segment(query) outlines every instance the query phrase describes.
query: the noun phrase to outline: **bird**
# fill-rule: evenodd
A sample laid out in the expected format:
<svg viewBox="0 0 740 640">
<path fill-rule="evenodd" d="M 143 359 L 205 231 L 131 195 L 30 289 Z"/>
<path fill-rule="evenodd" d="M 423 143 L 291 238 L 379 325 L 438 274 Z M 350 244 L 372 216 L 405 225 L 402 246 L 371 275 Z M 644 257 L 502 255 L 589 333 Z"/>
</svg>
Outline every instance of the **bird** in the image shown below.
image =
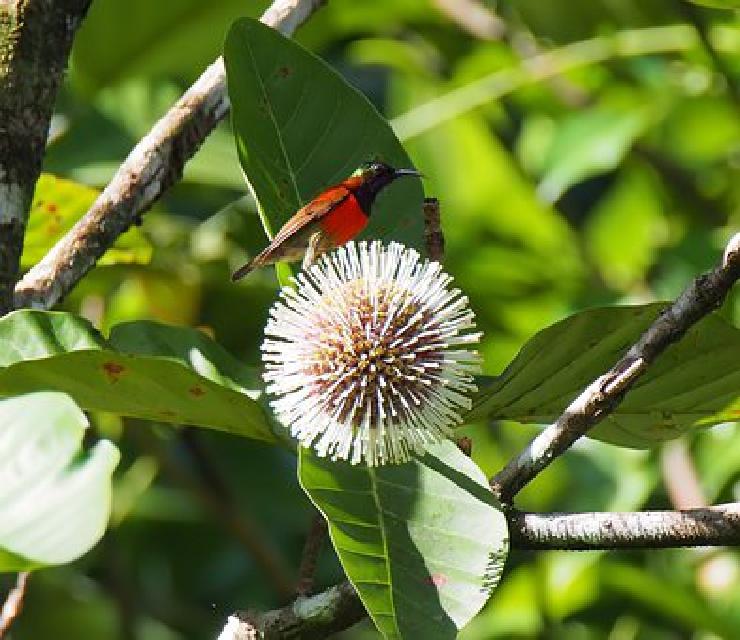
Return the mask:
<svg viewBox="0 0 740 640">
<path fill-rule="evenodd" d="M 375 199 L 382 190 L 397 179 L 406 176 L 423 177 L 416 169 L 397 169 L 382 161 L 371 161 L 363 164 L 347 179 L 322 191 L 292 216 L 278 232 L 267 247 L 252 259 L 233 273 L 232 282 L 241 279 L 255 269 L 282 261 L 291 262 L 303 259 L 303 269 L 308 268 L 325 252 L 347 243 L 359 234 L 367 225 Z"/>
</svg>

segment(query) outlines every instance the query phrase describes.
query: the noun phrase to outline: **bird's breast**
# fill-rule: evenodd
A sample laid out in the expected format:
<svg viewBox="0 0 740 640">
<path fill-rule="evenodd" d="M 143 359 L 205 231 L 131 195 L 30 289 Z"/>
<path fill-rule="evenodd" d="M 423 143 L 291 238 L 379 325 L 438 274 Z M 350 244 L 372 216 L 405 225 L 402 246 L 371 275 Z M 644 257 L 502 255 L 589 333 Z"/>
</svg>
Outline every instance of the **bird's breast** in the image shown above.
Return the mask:
<svg viewBox="0 0 740 640">
<path fill-rule="evenodd" d="M 321 222 L 322 229 L 330 238 L 335 246 L 340 246 L 352 239 L 364 229 L 368 221 L 368 217 L 363 211 L 354 195 L 350 193 L 349 197 L 330 212 Z"/>
</svg>

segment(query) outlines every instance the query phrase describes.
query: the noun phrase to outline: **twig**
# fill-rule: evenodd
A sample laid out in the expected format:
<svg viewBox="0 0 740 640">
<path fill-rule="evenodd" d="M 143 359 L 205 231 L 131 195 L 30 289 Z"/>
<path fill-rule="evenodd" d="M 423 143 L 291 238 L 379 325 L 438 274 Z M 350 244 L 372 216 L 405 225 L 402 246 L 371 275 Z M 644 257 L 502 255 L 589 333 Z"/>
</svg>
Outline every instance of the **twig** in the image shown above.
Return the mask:
<svg viewBox="0 0 740 640">
<path fill-rule="evenodd" d="M 664 310 L 637 342 L 610 370 L 590 384 L 566 409 L 557 421 L 545 429 L 515 458 L 491 480 L 492 489 L 504 503 L 509 503 L 514 496 L 555 458 L 566 450 L 578 439 L 610 413 L 619 405 L 624 396 L 657 356 L 672 343 L 680 339 L 687 329 L 720 305 L 733 285 L 740 276 L 740 232 L 729 241 L 721 266 L 711 272 L 696 278 L 671 306 Z"/>
<path fill-rule="evenodd" d="M 209 134 L 228 112 L 230 106 L 226 90 L 226 78 L 223 60 L 219 57 L 154 126 L 150 132 L 136 145 L 110 182 L 86 214 L 49 252 L 45 257 L 26 274 L 16 287 L 14 302 L 16 307 L 51 308 L 69 292 L 123 232 L 136 222 L 168 188 L 180 179 L 184 166 Z M 323 4 L 325 0 L 275 0 L 262 16 L 261 21 L 286 35 L 290 34 Z"/>
<path fill-rule="evenodd" d="M 0 612 L 0 640 L 3 638 L 12 625 L 14 621 L 20 614 L 23 608 L 23 603 L 26 591 L 28 578 L 30 574 L 27 572 L 22 572 L 17 575 L 16 584 L 8 594 Z"/>
<path fill-rule="evenodd" d="M 17 279 L 24 234 L 35 184 L 40 172 L 52 112 L 74 36 L 88 9 L 91 0 L 58 0 L 54 2 L 44 0 L 0 1 L 0 317 L 12 309 L 14 287 Z"/>
<path fill-rule="evenodd" d="M 297 595 L 302 596 L 307 596 L 313 591 L 315 575 L 319 554 L 327 533 L 327 525 L 323 515 L 317 511 L 313 516 L 310 528 L 304 546 L 299 571 L 299 575 L 296 590 Z"/>
<path fill-rule="evenodd" d="M 663 548 L 734 545 L 740 544 L 740 502 L 716 506 L 678 511 L 614 512 L 577 513 L 570 514 L 556 513 L 543 514 L 512 512 L 508 518 L 512 546 L 519 549 L 542 550 L 552 549 L 565 550 L 586 550 Z"/>
<path fill-rule="evenodd" d="M 423 211 L 424 215 L 424 237 L 428 257 L 432 260 L 439 262 L 443 261 L 444 253 L 444 238 L 441 227 L 440 210 L 440 205 L 438 199 L 429 197 L 424 199 Z"/>
</svg>

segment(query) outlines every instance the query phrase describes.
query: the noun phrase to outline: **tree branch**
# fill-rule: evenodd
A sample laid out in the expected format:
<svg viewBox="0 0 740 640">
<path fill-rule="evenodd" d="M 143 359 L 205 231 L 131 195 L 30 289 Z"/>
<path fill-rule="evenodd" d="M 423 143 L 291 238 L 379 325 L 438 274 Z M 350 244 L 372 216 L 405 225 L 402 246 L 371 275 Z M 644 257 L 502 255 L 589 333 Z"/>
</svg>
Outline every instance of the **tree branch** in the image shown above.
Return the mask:
<svg viewBox="0 0 740 640">
<path fill-rule="evenodd" d="M 513 497 L 557 457 L 565 451 L 578 439 L 610 413 L 619 405 L 625 395 L 653 361 L 672 343 L 680 339 L 691 326 L 720 306 L 729 291 L 740 276 L 740 233 L 734 236 L 727 245 L 722 264 L 711 272 L 697 277 L 670 307 L 664 310 L 637 342 L 610 370 L 591 383 L 566 409 L 556 422 L 543 430 L 520 454 L 506 465 L 491 481 L 492 490 L 505 503 L 510 503 Z"/>
<path fill-rule="evenodd" d="M 513 512 L 508 517 L 512 548 L 538 550 L 584 550 L 666 548 L 680 547 L 736 545 L 740 544 L 740 502 L 716 506 L 678 511 L 614 512 L 576 513 L 569 514 L 559 513 L 544 514 Z"/>
<path fill-rule="evenodd" d="M 154 126 L 150 132 L 138 143 L 84 217 L 21 280 L 15 290 L 15 306 L 49 309 L 62 299 L 93 266 L 118 237 L 140 218 L 167 189 L 180 179 L 185 164 L 196 152 L 204 140 L 228 112 L 230 106 L 226 90 L 226 77 L 223 60 L 219 57 Z M 275 0 L 260 20 L 288 36 L 326 1 L 324 0 Z"/>
<path fill-rule="evenodd" d="M 12 309 L 13 290 L 17 279 L 26 223 L 36 181 L 40 172 L 51 117 L 57 93 L 61 83 L 74 36 L 88 9 L 91 0 L 3 0 L 0 4 L 0 317 Z"/>
<path fill-rule="evenodd" d="M 309 640 L 323 638 L 350 627 L 364 618 L 367 614 L 352 585 L 345 581 L 309 598 L 299 598 L 286 607 L 264 613 L 239 612 L 229 618 L 217 640 L 255 640 L 260 637 L 267 640 L 287 638 Z"/>
</svg>

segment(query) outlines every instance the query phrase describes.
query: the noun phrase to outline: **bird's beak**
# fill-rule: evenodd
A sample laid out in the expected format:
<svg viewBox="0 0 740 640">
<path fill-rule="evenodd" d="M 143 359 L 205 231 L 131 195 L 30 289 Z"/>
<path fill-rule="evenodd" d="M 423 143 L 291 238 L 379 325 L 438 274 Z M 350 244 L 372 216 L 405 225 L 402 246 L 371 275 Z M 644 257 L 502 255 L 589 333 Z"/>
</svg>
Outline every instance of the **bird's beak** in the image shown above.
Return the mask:
<svg viewBox="0 0 740 640">
<path fill-rule="evenodd" d="M 396 169 L 394 172 L 394 178 L 406 176 L 423 177 L 423 174 L 413 169 Z"/>
</svg>

